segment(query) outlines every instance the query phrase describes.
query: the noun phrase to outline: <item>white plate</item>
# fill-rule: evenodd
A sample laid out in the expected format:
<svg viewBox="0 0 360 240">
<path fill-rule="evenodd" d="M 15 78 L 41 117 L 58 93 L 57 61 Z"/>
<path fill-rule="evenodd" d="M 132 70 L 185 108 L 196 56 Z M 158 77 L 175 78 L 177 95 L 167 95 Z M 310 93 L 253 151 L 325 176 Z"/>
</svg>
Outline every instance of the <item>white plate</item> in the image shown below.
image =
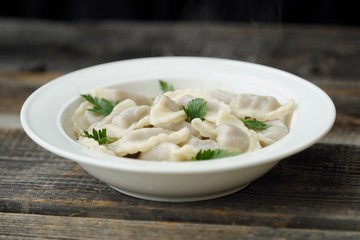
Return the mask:
<svg viewBox="0 0 360 240">
<path fill-rule="evenodd" d="M 208 199 L 225 195 L 240 189 L 267 172 L 282 159 L 303 150 L 315 143 L 329 131 L 334 123 L 336 111 L 333 102 L 320 88 L 301 78 L 280 70 L 255 64 L 231 60 L 195 57 L 157 57 L 122 61 L 104 64 L 77 71 L 63 76 L 46 84 L 33 93 L 25 102 L 21 111 L 21 122 L 26 133 L 38 144 L 53 153 L 76 162 L 92 175 L 123 193 L 140 198 L 161 201 L 191 201 Z M 117 86 L 129 91 L 144 93 L 150 96 L 156 96 L 160 91 L 158 83 L 159 79 L 171 82 L 177 88 L 185 87 L 215 89 L 213 88 L 229 89 L 236 92 L 247 92 L 262 95 L 270 95 L 276 97 L 282 104 L 291 97 L 297 104 L 290 127 L 290 133 L 279 141 L 261 150 L 232 157 L 207 161 L 174 163 L 170 162 L 154 162 L 115 157 L 95 153 L 82 147 L 73 140 L 70 118 L 80 100 L 79 95 L 100 87 Z"/>
</svg>

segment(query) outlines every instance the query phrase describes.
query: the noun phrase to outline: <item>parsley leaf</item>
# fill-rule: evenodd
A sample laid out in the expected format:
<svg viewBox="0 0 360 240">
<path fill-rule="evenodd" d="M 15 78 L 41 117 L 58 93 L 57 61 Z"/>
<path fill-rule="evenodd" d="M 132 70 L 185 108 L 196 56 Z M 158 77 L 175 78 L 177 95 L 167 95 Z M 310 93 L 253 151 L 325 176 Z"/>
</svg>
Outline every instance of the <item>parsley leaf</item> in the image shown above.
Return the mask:
<svg viewBox="0 0 360 240">
<path fill-rule="evenodd" d="M 191 159 L 194 160 L 207 160 L 221 158 L 227 157 L 234 156 L 239 154 L 239 152 L 233 151 L 229 151 L 222 149 L 207 149 L 205 150 L 201 150 Z"/>
<path fill-rule="evenodd" d="M 174 91 L 174 89 L 173 85 L 162 80 L 159 80 L 160 87 L 163 92 Z"/>
<path fill-rule="evenodd" d="M 264 130 L 271 126 L 263 122 L 259 121 L 254 118 L 244 117 L 246 118 L 240 118 L 240 119 L 245 125 L 247 127 L 256 131 L 259 131 Z"/>
<path fill-rule="evenodd" d="M 206 109 L 207 102 L 203 99 L 199 98 L 195 98 L 188 102 L 187 106 L 186 107 L 182 106 L 182 108 L 185 112 L 188 118 L 187 121 L 190 122 L 194 119 L 197 118 L 201 118 L 199 119 L 204 120 L 204 118 L 207 113 L 207 107 Z"/>
<path fill-rule="evenodd" d="M 93 97 L 90 95 L 81 95 L 86 101 L 90 102 L 93 106 L 93 108 L 88 110 L 101 115 L 106 116 L 110 114 L 115 106 L 119 103 L 119 101 L 113 102 L 115 101 L 110 101 L 106 99 L 102 98 Z"/>
<path fill-rule="evenodd" d="M 107 134 L 106 129 L 100 129 L 97 131 L 93 127 L 92 133 L 91 135 L 88 131 L 84 130 L 84 135 L 81 136 L 85 137 L 92 138 L 97 141 L 100 145 L 109 143 L 110 142 L 107 137 Z"/>
</svg>

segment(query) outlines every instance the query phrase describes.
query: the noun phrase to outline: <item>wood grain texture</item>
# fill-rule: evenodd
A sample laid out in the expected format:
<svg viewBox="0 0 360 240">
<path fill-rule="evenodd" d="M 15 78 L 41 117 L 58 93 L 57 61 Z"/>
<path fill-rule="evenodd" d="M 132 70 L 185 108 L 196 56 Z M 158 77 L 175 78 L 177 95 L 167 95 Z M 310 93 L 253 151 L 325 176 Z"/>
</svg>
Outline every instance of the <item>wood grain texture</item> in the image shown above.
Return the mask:
<svg viewBox="0 0 360 240">
<path fill-rule="evenodd" d="M 26 99 L 32 93 L 38 88 L 44 84 L 50 81 L 65 73 L 60 72 L 21 72 L 1 71 L 0 69 L 0 102 L 1 100 L 0 109 L 0 113 L 13 114 L 19 114 L 22 105 Z"/>
<path fill-rule="evenodd" d="M 311 235 L 311 239 L 325 239 L 329 240 L 334 239 L 355 239 L 360 237 L 360 233 L 353 231 L 313 230 L 309 230 L 286 228 L 255 227 L 231 225 L 205 224 L 196 224 L 173 222 L 149 221 L 134 221 L 96 218 L 72 217 L 64 217 L 37 215 L 9 214 L 0 214 L 0 238 L 9 239 L 16 239 L 20 238 L 33 239 L 111 239 L 154 239 L 158 240 L 179 239 L 202 239 L 206 240 L 215 239 L 246 239 L 250 240 L 261 239 L 308 239 Z"/>
<path fill-rule="evenodd" d="M 356 28 L 341 28 L 318 26 L 269 25 L 259 23 L 250 25 L 238 24 L 179 22 L 175 23 L 119 22 L 114 21 L 65 23 L 28 20 L 0 19 L 0 69 L 6 69 L 10 71 L 61 71 L 66 72 L 96 64 L 124 59 L 157 56 L 203 56 L 229 58 L 259 63 L 279 68 L 296 74 L 311 80 L 322 79 L 359 80 L 360 69 L 355 67 L 358 63 L 360 48 L 358 42 L 360 38 L 360 30 Z"/>
<path fill-rule="evenodd" d="M 0 152 L 3 154 L 0 159 L 0 173 L 1 177 L 0 186 L 0 212 L 65 216 L 91 217 L 109 219 L 117 219 L 149 221 L 184 222 L 214 224 L 227 224 L 289 228 L 360 231 L 360 180 L 358 176 L 360 171 L 359 157 L 360 149 L 354 146 L 318 144 L 294 156 L 284 160 L 270 172 L 250 185 L 245 189 L 229 196 L 217 199 L 192 203 L 167 203 L 155 202 L 137 199 L 118 193 L 99 181 L 90 176 L 74 162 L 56 156 L 44 150 L 31 141 L 21 130 L 0 130 Z"/>
</svg>

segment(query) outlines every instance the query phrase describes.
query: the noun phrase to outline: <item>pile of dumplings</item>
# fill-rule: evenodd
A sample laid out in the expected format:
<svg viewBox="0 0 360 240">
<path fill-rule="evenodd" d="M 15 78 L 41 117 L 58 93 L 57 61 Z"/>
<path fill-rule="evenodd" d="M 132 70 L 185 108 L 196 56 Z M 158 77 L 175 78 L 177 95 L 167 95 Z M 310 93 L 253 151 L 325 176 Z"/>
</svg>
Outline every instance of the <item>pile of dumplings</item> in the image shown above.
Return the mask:
<svg viewBox="0 0 360 240">
<path fill-rule="evenodd" d="M 179 89 L 162 93 L 153 98 L 112 88 L 100 88 L 89 94 L 94 97 L 107 99 L 113 101 L 119 101 L 110 114 L 104 117 L 88 110 L 93 107 L 89 102 L 85 101 L 80 104 L 72 116 L 73 128 L 78 142 L 90 149 L 117 156 L 156 161 L 190 161 L 200 150 L 221 149 L 243 153 L 257 150 L 274 143 L 288 134 L 288 122 L 296 106 L 295 102 L 291 99 L 286 103 L 282 105 L 273 96 L 263 96 L 246 93 L 238 94 L 226 91 L 220 90 Z M 188 123 L 186 114 L 182 107 L 194 98 L 200 98 L 206 101 L 207 113 L 203 120 L 196 118 Z M 90 132 L 94 129 L 106 129 L 108 138 L 113 139 L 112 143 L 100 145 L 96 140 L 83 136 L 84 130 Z M 247 128 L 239 118 L 252 118 L 270 125 L 265 130 L 257 131 Z"/>
</svg>

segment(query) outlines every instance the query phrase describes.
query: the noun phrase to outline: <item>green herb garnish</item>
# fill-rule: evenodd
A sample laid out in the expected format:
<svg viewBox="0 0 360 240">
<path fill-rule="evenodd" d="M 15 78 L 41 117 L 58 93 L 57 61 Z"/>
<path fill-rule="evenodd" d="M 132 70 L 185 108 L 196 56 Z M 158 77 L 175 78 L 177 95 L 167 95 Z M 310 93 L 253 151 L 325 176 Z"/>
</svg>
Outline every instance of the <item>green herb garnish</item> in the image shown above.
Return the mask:
<svg viewBox="0 0 360 240">
<path fill-rule="evenodd" d="M 195 98 L 188 102 L 187 106 L 186 107 L 182 106 L 182 108 L 185 112 L 188 118 L 187 121 L 190 122 L 194 119 L 197 118 L 201 118 L 199 119 L 204 120 L 204 118 L 207 112 L 207 107 L 206 109 L 207 102 L 203 99 L 199 98 Z"/>
<path fill-rule="evenodd" d="M 174 89 L 173 85 L 162 80 L 159 80 L 160 87 L 163 92 L 174 91 Z"/>
<path fill-rule="evenodd" d="M 222 149 L 209 149 L 205 150 L 201 150 L 190 160 L 206 160 L 222 158 L 227 157 L 234 156 L 239 154 L 239 152 L 233 151 L 229 151 Z"/>
<path fill-rule="evenodd" d="M 106 116 L 110 114 L 115 106 L 120 102 L 118 101 L 110 101 L 106 99 L 102 98 L 93 97 L 90 95 L 81 95 L 86 101 L 90 102 L 93 106 L 93 108 L 88 110 L 101 115 Z"/>
<path fill-rule="evenodd" d="M 256 131 L 261 131 L 266 129 L 271 126 L 263 122 L 259 121 L 254 118 L 244 117 L 246 118 L 240 118 L 240 119 L 245 125 L 247 127 Z"/>
<path fill-rule="evenodd" d="M 92 133 L 91 135 L 88 131 L 84 130 L 84 135 L 81 136 L 85 137 L 92 138 L 97 141 L 100 145 L 110 143 L 109 139 L 107 137 L 107 130 L 105 129 L 100 129 L 97 131 L 93 127 Z"/>
</svg>

